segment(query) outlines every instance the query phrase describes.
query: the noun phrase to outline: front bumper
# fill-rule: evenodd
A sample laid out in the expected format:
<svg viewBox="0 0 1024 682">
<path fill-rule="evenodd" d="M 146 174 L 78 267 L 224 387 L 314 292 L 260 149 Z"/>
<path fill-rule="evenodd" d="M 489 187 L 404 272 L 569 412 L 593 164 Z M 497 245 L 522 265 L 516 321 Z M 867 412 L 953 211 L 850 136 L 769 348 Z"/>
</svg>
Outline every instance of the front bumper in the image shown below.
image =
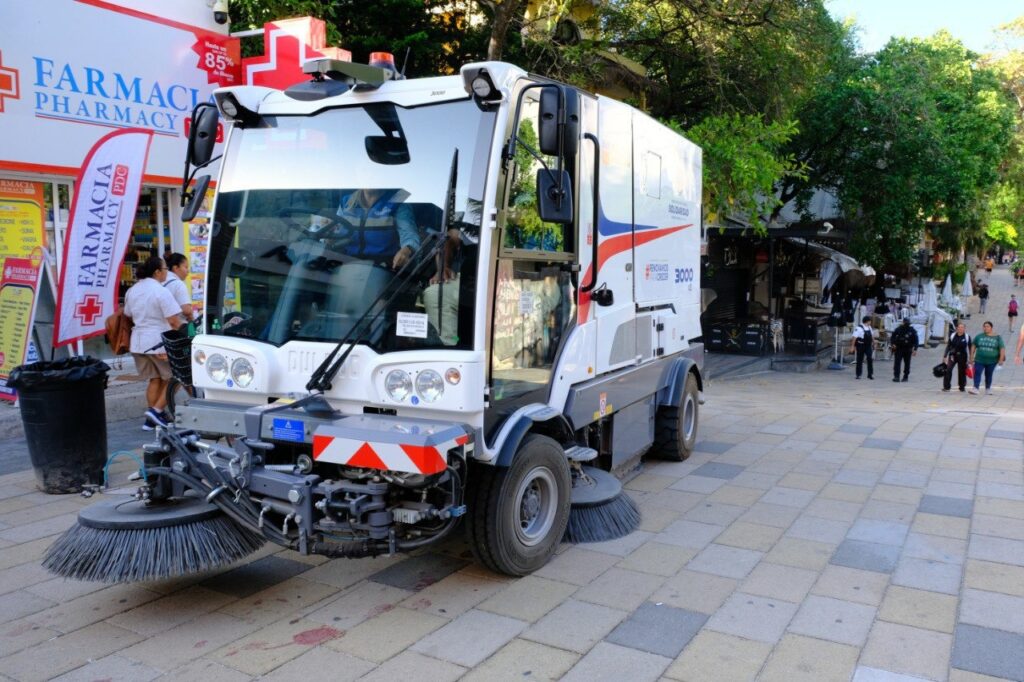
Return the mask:
<svg viewBox="0 0 1024 682">
<path fill-rule="evenodd" d="M 313 460 L 319 463 L 428 475 L 442 472 L 448 467 L 448 453 L 457 447 L 463 459 L 472 455 L 472 429 L 466 424 L 415 418 L 384 415 L 334 415 L 314 414 L 301 407 L 294 408 L 277 405 L 251 406 L 196 399 L 177 410 L 175 423 L 178 428 L 220 436 L 244 436 L 262 441 L 310 446 Z"/>
</svg>

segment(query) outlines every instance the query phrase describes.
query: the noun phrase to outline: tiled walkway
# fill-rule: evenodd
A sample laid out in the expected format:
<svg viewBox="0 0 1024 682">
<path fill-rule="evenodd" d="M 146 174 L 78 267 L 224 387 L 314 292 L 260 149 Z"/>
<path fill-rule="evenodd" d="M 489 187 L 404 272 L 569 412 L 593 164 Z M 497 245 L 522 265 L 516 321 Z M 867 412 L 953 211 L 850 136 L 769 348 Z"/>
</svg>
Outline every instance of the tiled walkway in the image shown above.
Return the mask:
<svg viewBox="0 0 1024 682">
<path fill-rule="evenodd" d="M 995 395 L 944 394 L 930 372 L 939 350 L 918 353 L 910 383 L 891 383 L 891 366 L 878 364 L 875 381 L 853 381 L 852 371 L 768 375 L 713 384 L 707 392 L 698 451 L 687 463 L 651 463 L 627 485 L 645 512 L 641 530 L 613 543 L 563 548 L 551 563 L 530 577 L 511 581 L 475 566 L 460 543 L 399 560 L 326 561 L 267 549 L 231 572 L 166 583 L 108 587 L 53 579 L 38 566 L 39 554 L 87 500 L 34 493 L 30 473 L 0 477 L 0 672 L 18 680 L 248 679 L 495 680 L 526 679 L 609 680 L 841 680 L 867 681 L 1024 679 L 1024 368 L 1009 366 L 997 373 Z M 1006 334 L 1005 301 L 1012 290 L 1005 272 L 994 273 L 991 307 L 1001 332 Z"/>
</svg>

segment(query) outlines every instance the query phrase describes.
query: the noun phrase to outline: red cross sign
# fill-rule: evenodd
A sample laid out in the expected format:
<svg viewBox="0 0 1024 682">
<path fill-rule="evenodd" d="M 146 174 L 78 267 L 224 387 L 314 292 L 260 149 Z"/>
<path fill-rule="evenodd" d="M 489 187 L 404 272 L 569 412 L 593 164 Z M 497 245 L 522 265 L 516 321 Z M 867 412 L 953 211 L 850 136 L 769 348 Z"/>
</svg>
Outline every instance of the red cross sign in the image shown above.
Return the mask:
<svg viewBox="0 0 1024 682">
<path fill-rule="evenodd" d="M 86 325 L 92 325 L 95 321 L 103 312 L 103 307 L 97 294 L 87 294 L 75 307 L 74 315 Z"/>
<path fill-rule="evenodd" d="M 13 99 L 19 99 L 20 95 L 19 82 L 19 73 L 16 69 L 10 68 L 5 68 L 2 63 L 2 53 L 0 53 L 0 113 L 4 112 L 4 101 L 5 97 L 9 97 Z"/>
</svg>

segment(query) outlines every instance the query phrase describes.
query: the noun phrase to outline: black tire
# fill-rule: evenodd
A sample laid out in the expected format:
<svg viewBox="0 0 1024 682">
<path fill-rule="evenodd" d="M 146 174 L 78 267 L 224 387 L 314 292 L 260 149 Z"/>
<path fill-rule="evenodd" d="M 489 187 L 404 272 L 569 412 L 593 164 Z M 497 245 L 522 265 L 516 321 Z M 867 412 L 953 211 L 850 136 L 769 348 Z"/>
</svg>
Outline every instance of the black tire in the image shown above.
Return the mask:
<svg viewBox="0 0 1024 682">
<path fill-rule="evenodd" d="M 688 373 L 679 406 L 663 406 L 658 409 L 655 425 L 655 442 L 651 452 L 652 456 L 664 460 L 678 462 L 686 460 L 693 452 L 696 442 L 698 429 L 699 409 L 698 391 L 696 378 L 692 373 Z"/>
<path fill-rule="evenodd" d="M 171 378 L 168 384 L 165 395 L 167 404 L 166 409 L 168 413 L 174 418 L 176 405 L 187 404 L 187 399 L 196 397 L 196 391 L 194 387 L 184 384 L 176 378 Z"/>
<path fill-rule="evenodd" d="M 564 450 L 556 441 L 545 436 L 530 433 L 522 442 L 511 465 L 507 468 L 481 465 L 471 470 L 467 532 L 472 551 L 479 562 L 493 571 L 513 576 L 527 575 L 545 565 L 558 546 L 567 526 L 571 501 L 571 477 Z"/>
</svg>

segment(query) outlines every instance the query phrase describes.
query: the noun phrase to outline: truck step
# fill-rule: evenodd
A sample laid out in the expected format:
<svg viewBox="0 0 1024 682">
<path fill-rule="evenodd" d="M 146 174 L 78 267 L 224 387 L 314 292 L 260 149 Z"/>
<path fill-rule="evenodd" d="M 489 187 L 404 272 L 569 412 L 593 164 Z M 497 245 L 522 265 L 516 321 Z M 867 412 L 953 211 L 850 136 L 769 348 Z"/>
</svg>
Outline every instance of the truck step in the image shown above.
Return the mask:
<svg viewBox="0 0 1024 682">
<path fill-rule="evenodd" d="M 588 462 L 594 460 L 598 456 L 598 452 L 594 449 L 585 446 L 575 445 L 565 449 L 566 456 L 571 460 L 581 462 Z"/>
</svg>

